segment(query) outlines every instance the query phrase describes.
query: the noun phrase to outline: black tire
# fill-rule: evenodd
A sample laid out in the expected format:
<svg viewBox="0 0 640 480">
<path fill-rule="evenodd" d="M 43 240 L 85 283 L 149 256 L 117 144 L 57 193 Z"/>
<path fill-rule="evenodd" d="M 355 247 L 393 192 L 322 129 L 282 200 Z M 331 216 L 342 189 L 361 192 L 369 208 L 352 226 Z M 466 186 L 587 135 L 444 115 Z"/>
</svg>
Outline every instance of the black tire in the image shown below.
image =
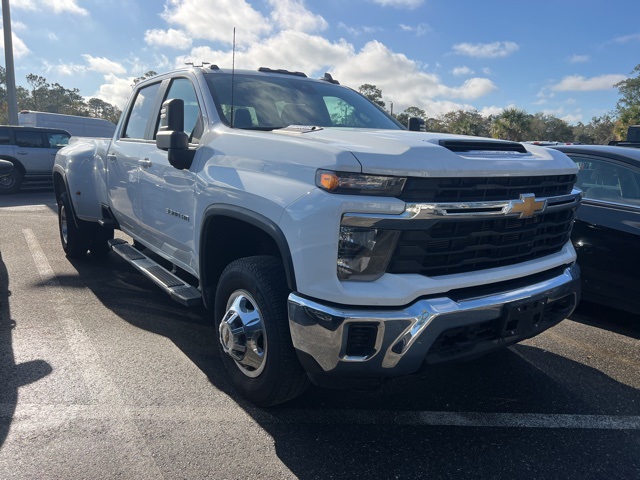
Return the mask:
<svg viewBox="0 0 640 480">
<path fill-rule="evenodd" d="M 223 362 L 233 384 L 242 395 L 257 406 L 266 407 L 285 402 L 299 395 L 306 389 L 308 382 L 306 374 L 299 362 L 292 344 L 288 322 L 287 305 L 288 290 L 282 262 L 271 256 L 256 256 L 239 259 L 229 264 L 220 277 L 215 297 L 215 320 Z"/>
<path fill-rule="evenodd" d="M 63 250 L 68 258 L 78 258 L 84 256 L 89 249 L 91 238 L 89 229 L 82 225 L 75 216 L 71 207 L 66 193 L 62 193 L 58 200 L 58 219 L 60 238 Z"/>
<path fill-rule="evenodd" d="M 20 190 L 24 177 L 21 171 L 14 165 L 14 167 L 10 174 L 0 177 L 0 194 L 12 194 L 17 192 Z"/>
</svg>

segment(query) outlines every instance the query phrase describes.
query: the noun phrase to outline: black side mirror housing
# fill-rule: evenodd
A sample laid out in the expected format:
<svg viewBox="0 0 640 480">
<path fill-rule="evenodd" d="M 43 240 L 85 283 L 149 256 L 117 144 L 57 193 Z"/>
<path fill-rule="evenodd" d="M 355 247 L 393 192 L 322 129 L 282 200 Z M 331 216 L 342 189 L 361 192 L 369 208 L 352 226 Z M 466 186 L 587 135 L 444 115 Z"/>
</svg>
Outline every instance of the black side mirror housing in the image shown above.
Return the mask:
<svg viewBox="0 0 640 480">
<path fill-rule="evenodd" d="M 425 131 L 424 124 L 425 126 L 425 122 L 423 119 L 416 117 L 410 117 L 408 120 L 408 129 L 411 131 Z"/>
<path fill-rule="evenodd" d="M 178 169 L 189 169 L 192 163 L 195 154 L 195 150 L 189 148 L 189 137 L 184 131 L 184 101 L 181 99 L 169 99 L 162 104 L 159 129 L 156 135 L 156 144 L 157 148 L 168 152 L 168 160 L 171 165 Z"/>
</svg>

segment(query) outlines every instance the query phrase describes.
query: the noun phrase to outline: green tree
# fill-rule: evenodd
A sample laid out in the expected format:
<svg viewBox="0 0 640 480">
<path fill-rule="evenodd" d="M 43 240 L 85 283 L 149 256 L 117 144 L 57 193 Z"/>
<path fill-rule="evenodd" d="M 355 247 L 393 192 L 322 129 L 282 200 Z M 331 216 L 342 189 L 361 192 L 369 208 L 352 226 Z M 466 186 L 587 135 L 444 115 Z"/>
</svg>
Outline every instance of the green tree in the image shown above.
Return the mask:
<svg viewBox="0 0 640 480">
<path fill-rule="evenodd" d="M 26 77 L 27 82 L 31 87 L 31 109 L 37 110 L 41 110 L 43 104 L 48 92 L 49 85 L 44 77 L 38 75 L 32 74 L 28 74 Z"/>
<path fill-rule="evenodd" d="M 425 111 L 419 108 L 414 106 L 410 106 L 402 112 L 394 116 L 402 125 L 407 126 L 409 118 L 414 117 L 420 118 L 426 121 L 427 117 Z"/>
<path fill-rule="evenodd" d="M 539 112 L 532 116 L 529 129 L 530 135 L 530 140 L 543 140 L 566 142 L 572 141 L 574 137 L 574 132 L 567 122 L 553 115 L 549 115 Z"/>
<path fill-rule="evenodd" d="M 593 117 L 587 125 L 580 122 L 573 127 L 573 141 L 588 144 L 600 144 L 605 145 L 615 138 L 614 131 L 616 120 L 612 114 L 606 114 L 599 117 Z"/>
<path fill-rule="evenodd" d="M 615 123 L 614 134 L 617 140 L 625 140 L 627 137 L 628 127 L 632 125 L 640 125 L 640 104 L 628 106 L 620 111 L 617 121 Z"/>
<path fill-rule="evenodd" d="M 628 126 L 633 125 L 640 124 L 640 63 L 630 73 L 630 77 L 615 84 L 621 97 L 617 103 L 616 110 L 618 117 L 614 130 L 614 132 L 618 140 L 626 139 Z"/>
<path fill-rule="evenodd" d="M 488 136 L 490 127 L 488 120 L 481 115 L 477 110 L 458 110 L 444 114 L 441 118 L 444 130 L 449 133 L 456 134 L 478 136 Z"/>
<path fill-rule="evenodd" d="M 16 86 L 16 96 L 19 110 L 33 110 L 82 116 L 95 116 L 117 122 L 121 112 L 118 108 L 106 102 L 101 102 L 99 111 L 95 109 L 95 101 L 92 106 L 82 96 L 78 88 L 68 89 L 57 83 L 50 85 L 44 77 L 30 73 L 25 77 L 30 87 L 29 90 L 21 86 Z M 0 65 L 0 123 L 4 124 L 8 123 L 8 110 L 6 94 L 6 69 Z"/>
<path fill-rule="evenodd" d="M 516 108 L 507 108 L 500 114 L 496 116 L 491 124 L 490 130 L 492 138 L 497 138 L 514 141 L 524 141 L 528 139 L 530 135 L 530 127 L 532 119 L 532 115 L 528 114 L 525 110 Z"/>
<path fill-rule="evenodd" d="M 374 85 L 370 84 L 363 84 L 358 89 L 359 93 L 366 97 L 372 102 L 380 106 L 380 107 L 385 108 L 385 103 L 382 99 L 382 93 L 380 89 Z"/>
</svg>

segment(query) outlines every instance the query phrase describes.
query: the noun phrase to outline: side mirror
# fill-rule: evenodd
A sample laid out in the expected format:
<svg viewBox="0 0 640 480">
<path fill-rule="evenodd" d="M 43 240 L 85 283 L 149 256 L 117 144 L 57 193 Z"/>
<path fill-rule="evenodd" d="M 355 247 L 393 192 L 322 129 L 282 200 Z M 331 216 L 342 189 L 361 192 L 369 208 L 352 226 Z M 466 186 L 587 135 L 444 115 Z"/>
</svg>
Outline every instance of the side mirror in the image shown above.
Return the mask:
<svg viewBox="0 0 640 480">
<path fill-rule="evenodd" d="M 426 122 L 422 119 L 417 117 L 410 117 L 408 120 L 408 129 L 411 131 L 425 131 L 424 127 L 425 123 Z"/>
<path fill-rule="evenodd" d="M 184 131 L 184 101 L 181 99 L 169 99 L 163 103 L 160 114 L 160 122 L 159 129 L 156 135 L 156 144 L 157 148 L 168 152 L 168 160 L 171 165 L 178 169 L 186 169 L 190 168 L 195 154 L 195 150 L 189 149 L 189 137 Z"/>
</svg>

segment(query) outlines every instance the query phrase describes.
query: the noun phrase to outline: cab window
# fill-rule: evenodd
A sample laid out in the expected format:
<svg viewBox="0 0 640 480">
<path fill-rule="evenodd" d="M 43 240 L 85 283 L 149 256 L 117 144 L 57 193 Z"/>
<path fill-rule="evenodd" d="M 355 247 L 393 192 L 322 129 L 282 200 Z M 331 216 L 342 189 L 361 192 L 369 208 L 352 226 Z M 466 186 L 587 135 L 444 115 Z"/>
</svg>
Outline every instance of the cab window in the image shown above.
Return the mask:
<svg viewBox="0 0 640 480">
<path fill-rule="evenodd" d="M 148 122 L 152 115 L 155 100 L 160 87 L 160 83 L 155 83 L 140 89 L 137 93 L 123 132 L 122 138 L 133 139 L 144 139 Z"/>
<path fill-rule="evenodd" d="M 184 130 L 189 137 L 189 143 L 198 143 L 202 135 L 204 128 L 202 117 L 195 90 L 190 80 L 186 78 L 174 78 L 171 83 L 164 100 L 173 99 L 182 99 L 184 103 Z M 159 117 L 158 117 L 155 130 L 156 134 L 159 127 Z"/>
</svg>

